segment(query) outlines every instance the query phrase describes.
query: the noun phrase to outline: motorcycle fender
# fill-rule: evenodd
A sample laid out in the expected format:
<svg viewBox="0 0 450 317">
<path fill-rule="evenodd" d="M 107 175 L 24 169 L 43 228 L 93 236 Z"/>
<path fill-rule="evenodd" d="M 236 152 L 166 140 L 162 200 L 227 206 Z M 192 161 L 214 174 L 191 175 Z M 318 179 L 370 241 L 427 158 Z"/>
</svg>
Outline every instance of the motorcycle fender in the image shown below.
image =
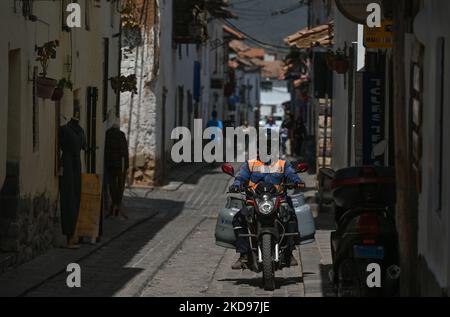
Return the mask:
<svg viewBox="0 0 450 317">
<path fill-rule="evenodd" d="M 280 237 L 279 232 L 277 228 L 265 227 L 258 226 L 258 239 L 260 240 L 262 236 L 262 235 L 267 234 L 267 233 L 272 235 L 276 241 L 278 241 Z"/>
</svg>

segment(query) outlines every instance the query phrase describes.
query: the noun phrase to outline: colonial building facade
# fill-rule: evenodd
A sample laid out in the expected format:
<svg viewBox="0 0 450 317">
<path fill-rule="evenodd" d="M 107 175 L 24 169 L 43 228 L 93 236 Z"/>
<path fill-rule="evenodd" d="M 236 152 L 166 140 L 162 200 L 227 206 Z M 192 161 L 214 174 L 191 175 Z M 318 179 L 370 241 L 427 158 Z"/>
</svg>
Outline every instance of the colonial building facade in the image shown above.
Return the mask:
<svg viewBox="0 0 450 317">
<path fill-rule="evenodd" d="M 69 28 L 66 23 L 68 15 L 67 6 L 71 1 L 24 1 L 1 1 L 0 6 L 0 26 L 3 31 L 0 41 L 0 91 L 0 254 L 7 258 L 8 265 L 22 263 L 42 253 L 53 245 L 60 245 L 61 239 L 58 186 L 58 177 L 60 173 L 58 142 L 58 129 L 73 117 L 74 104 L 81 108 L 81 125 L 88 135 L 88 150 L 83 155 L 83 171 L 101 175 L 103 167 L 103 143 L 107 114 L 116 108 L 116 97 L 108 79 L 118 75 L 119 47 L 120 1 L 94 0 L 79 1 L 81 27 Z M 40 78 L 44 69 L 38 60 L 42 55 L 37 48 L 46 46 L 55 49 L 49 58 L 45 76 L 64 84 L 63 95 L 41 98 Z"/>
</svg>

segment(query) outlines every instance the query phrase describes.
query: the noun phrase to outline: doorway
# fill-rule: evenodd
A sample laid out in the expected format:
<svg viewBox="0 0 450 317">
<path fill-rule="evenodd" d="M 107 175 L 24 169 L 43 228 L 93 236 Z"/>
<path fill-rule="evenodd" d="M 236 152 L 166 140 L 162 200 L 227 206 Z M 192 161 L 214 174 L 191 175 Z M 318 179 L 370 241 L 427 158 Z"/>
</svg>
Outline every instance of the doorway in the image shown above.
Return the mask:
<svg viewBox="0 0 450 317">
<path fill-rule="evenodd" d="M 8 95 L 8 117 L 7 122 L 8 126 L 7 135 L 7 162 L 18 162 L 20 157 L 20 149 L 21 141 L 20 137 L 21 127 L 20 117 L 21 113 L 20 109 L 21 107 L 21 80 L 20 82 L 21 67 L 20 58 L 21 54 L 20 49 L 9 51 Z"/>
<path fill-rule="evenodd" d="M 12 222 L 16 221 L 19 203 L 20 189 L 20 171 L 19 167 L 21 143 L 21 76 L 21 50 L 11 50 L 8 55 L 8 105 L 6 147 L 6 175 L 4 183 L 0 189 L 0 224 L 4 228 L 9 226 Z M 17 236 L 11 236 L 6 229 L 5 231 L 0 231 L 0 252 L 15 252 L 11 247 L 17 240 Z"/>
</svg>

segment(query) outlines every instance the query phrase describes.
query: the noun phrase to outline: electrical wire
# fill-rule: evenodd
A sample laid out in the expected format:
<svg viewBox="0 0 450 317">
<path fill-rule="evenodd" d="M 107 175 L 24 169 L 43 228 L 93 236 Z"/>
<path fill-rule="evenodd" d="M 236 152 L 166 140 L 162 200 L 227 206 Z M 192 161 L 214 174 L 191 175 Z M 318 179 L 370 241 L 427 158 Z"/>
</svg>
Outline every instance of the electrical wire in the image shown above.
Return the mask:
<svg viewBox="0 0 450 317">
<path fill-rule="evenodd" d="M 271 13 L 267 11 L 262 11 L 258 12 L 252 11 L 245 10 L 247 11 L 241 11 L 233 9 L 230 10 L 230 11 L 235 14 L 239 16 L 250 17 L 260 17 L 269 18 L 271 17 Z"/>
<path fill-rule="evenodd" d="M 230 10 L 235 11 L 237 11 L 247 13 L 269 13 L 269 10 L 265 9 L 257 9 L 251 6 L 250 7 L 230 8 Z"/>
<path fill-rule="evenodd" d="M 299 3 L 290 7 L 284 9 L 278 10 L 273 11 L 271 14 L 273 16 L 285 15 L 307 6 L 307 3 L 303 0 L 301 1 L 299 1 Z"/>
<path fill-rule="evenodd" d="M 236 5 L 239 5 L 249 3 L 260 1 L 261 0 L 242 0 L 242 1 L 231 3 L 230 4 L 231 8 L 232 7 Z"/>
</svg>

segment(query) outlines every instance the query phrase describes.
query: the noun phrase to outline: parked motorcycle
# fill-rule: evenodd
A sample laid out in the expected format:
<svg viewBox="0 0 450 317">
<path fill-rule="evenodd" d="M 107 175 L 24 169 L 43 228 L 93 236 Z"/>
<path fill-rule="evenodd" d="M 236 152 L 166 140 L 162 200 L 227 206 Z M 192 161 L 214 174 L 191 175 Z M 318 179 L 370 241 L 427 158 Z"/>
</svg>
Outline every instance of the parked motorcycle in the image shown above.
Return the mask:
<svg viewBox="0 0 450 317">
<path fill-rule="evenodd" d="M 233 217 L 245 206 L 248 211 L 247 221 L 248 225 L 248 233 L 240 236 L 249 239 L 252 251 L 250 255 L 247 269 L 257 273 L 263 272 L 263 284 L 265 290 L 275 290 L 275 272 L 289 266 L 291 253 L 287 251 L 287 243 L 289 238 L 294 238 L 296 245 L 301 243 L 314 241 L 315 230 L 314 221 L 310 208 L 307 204 L 300 205 L 302 199 L 298 195 L 293 201 L 295 211 L 297 218 L 291 216 L 290 208 L 286 196 L 287 190 L 292 189 L 297 185 L 291 184 L 282 184 L 278 189 L 271 183 L 260 183 L 254 190 L 245 186 L 240 194 L 242 198 L 238 198 L 230 194 L 226 208 L 219 215 L 216 230 L 216 245 L 228 248 L 235 248 L 235 235 L 232 225 Z M 222 165 L 223 172 L 235 178 L 234 168 L 230 164 Z M 296 173 L 304 173 L 309 169 L 306 164 L 295 164 Z M 288 233 L 287 226 L 296 227 L 293 233 Z"/>
<path fill-rule="evenodd" d="M 400 273 L 398 255 L 397 235 L 395 223 L 394 207 L 395 203 L 395 169 L 387 167 L 369 166 L 371 167 L 355 167 L 343 169 L 335 172 L 334 179 L 332 183 L 333 195 L 336 207 L 336 218 L 337 230 L 331 234 L 331 245 L 333 264 L 331 277 L 337 289 L 338 296 L 364 297 L 369 296 L 393 296 L 397 290 Z M 379 276 L 377 277 L 376 267 L 380 268 Z M 377 278 L 381 284 L 377 286 Z"/>
</svg>

